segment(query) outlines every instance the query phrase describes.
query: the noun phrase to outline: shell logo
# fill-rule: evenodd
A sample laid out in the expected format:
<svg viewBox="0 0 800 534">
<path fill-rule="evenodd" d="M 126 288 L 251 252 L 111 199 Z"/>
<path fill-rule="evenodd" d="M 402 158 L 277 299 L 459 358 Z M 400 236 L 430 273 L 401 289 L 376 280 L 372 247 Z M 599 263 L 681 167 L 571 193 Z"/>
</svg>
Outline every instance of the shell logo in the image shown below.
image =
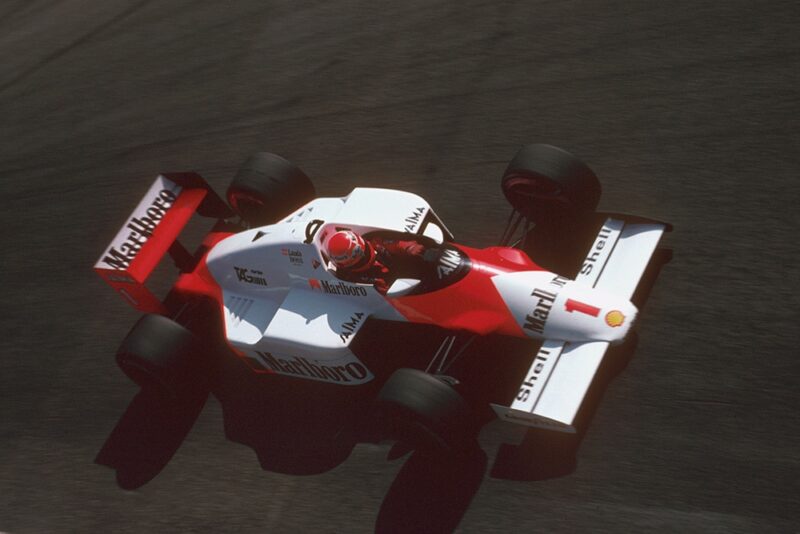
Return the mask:
<svg viewBox="0 0 800 534">
<path fill-rule="evenodd" d="M 619 327 L 624 323 L 625 317 L 621 311 L 617 310 L 612 310 L 605 315 L 605 320 L 607 324 L 611 327 Z"/>
</svg>

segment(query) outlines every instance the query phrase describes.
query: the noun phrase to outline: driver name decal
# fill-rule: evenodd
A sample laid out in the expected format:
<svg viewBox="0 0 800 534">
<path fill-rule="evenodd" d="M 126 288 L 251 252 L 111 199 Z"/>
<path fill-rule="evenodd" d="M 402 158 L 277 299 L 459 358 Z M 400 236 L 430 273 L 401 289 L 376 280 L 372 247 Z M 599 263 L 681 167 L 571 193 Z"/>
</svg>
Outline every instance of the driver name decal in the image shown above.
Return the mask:
<svg viewBox="0 0 800 534">
<path fill-rule="evenodd" d="M 281 250 L 281 254 L 288 257 L 290 264 L 296 266 L 303 265 L 303 256 L 301 251 L 295 249 L 283 248 Z"/>
</svg>

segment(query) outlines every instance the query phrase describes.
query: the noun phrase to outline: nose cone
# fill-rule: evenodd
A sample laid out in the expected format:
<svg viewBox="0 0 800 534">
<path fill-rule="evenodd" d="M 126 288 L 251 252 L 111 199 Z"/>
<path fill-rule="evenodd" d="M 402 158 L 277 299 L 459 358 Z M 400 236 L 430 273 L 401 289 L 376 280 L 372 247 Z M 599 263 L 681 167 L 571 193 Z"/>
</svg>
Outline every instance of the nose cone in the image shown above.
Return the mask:
<svg viewBox="0 0 800 534">
<path fill-rule="evenodd" d="M 555 299 L 543 332 L 545 338 L 577 342 L 590 341 L 606 341 L 612 343 L 620 343 L 625 339 L 635 320 L 638 310 L 629 300 L 601 290 L 573 283 L 565 286 Z"/>
</svg>

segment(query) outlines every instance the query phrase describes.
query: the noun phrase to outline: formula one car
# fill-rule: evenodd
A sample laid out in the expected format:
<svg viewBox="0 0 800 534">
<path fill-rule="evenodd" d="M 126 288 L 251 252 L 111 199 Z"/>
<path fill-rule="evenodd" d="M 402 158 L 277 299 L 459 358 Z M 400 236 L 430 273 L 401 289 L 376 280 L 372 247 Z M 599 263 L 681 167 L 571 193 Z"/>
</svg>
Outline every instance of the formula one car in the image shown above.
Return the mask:
<svg viewBox="0 0 800 534">
<path fill-rule="evenodd" d="M 299 168 L 275 154 L 256 153 L 242 166 L 227 191 L 227 205 L 197 173 L 160 174 L 94 267 L 96 272 L 135 308 L 146 313 L 128 334 L 117 354 L 118 365 L 136 384 L 170 398 L 194 388 L 212 388 L 214 370 L 208 347 L 220 347 L 224 358 L 238 358 L 269 387 L 277 381 L 311 381 L 324 388 L 372 388 L 371 403 L 387 417 L 407 422 L 439 444 L 454 447 L 476 435 L 469 388 L 448 370 L 470 342 L 478 337 L 501 336 L 533 340 L 529 368 L 517 378 L 509 397 L 491 400 L 495 416 L 516 424 L 574 433 L 574 420 L 609 345 L 622 342 L 630 332 L 639 311 L 630 300 L 668 224 L 632 216 L 595 214 L 601 187 L 591 169 L 570 154 L 550 145 L 528 145 L 521 148 L 502 176 L 502 189 L 513 211 L 499 245 L 480 249 L 459 244 L 425 199 L 411 192 L 359 187 L 343 197 L 317 198 L 311 182 Z M 414 271 L 391 271 L 387 290 L 343 279 L 324 249 L 325 236 L 342 229 L 353 230 L 368 240 L 376 236 L 416 241 L 424 247 L 423 264 Z M 424 367 L 417 361 L 385 361 L 378 346 L 354 349 L 369 324 L 405 323 L 437 328 L 443 339 Z M 549 230 L 556 251 L 567 221 L 600 220 L 599 227 L 583 260 L 557 274 L 530 259 L 531 227 Z M 144 283 L 168 252 L 181 272 L 165 299 L 158 299 Z M 189 253 L 176 238 L 194 213 L 217 221 L 195 252 Z M 497 356 L 487 356 L 483 381 L 495 380 L 490 370 L 503 363 Z M 199 310 L 219 328 L 198 327 L 191 319 Z"/>
</svg>

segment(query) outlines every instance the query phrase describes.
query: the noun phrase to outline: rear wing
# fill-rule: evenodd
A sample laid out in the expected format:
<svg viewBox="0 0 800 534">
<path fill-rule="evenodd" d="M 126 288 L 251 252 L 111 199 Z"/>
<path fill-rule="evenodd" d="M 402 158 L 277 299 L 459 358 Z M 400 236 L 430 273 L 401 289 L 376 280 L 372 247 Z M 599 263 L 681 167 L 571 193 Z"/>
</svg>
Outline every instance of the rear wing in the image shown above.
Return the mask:
<svg viewBox="0 0 800 534">
<path fill-rule="evenodd" d="M 579 343 L 545 340 L 533 360 L 511 405 L 507 406 L 491 404 L 500 419 L 523 425 L 575 433 L 574 420 L 610 343 L 600 341 Z M 621 215 L 609 215 L 603 224 L 588 253 L 575 280 L 580 283 L 603 289 L 628 299 L 632 297 L 649 263 L 664 232 L 672 230 L 669 224 Z"/>
<path fill-rule="evenodd" d="M 166 173 L 158 176 L 94 266 L 95 272 L 117 291 L 135 308 L 143 312 L 164 313 L 165 309 L 161 301 L 145 286 L 145 282 L 167 252 L 177 260 L 191 257 L 184 247 L 177 241 L 177 237 L 195 212 L 205 217 L 222 218 L 230 216 L 230 210 L 199 174 L 190 173 Z"/>
</svg>

